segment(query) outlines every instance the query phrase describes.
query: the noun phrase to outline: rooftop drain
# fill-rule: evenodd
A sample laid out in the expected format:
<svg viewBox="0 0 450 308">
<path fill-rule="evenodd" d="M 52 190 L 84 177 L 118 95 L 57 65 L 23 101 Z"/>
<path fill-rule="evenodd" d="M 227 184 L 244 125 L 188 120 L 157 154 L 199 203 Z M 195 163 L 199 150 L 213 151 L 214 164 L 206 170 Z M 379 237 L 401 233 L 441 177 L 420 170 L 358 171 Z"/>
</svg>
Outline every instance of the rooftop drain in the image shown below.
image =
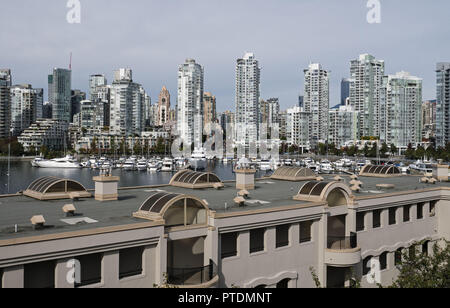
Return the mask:
<svg viewBox="0 0 450 308">
<path fill-rule="evenodd" d="M 188 170 L 181 170 L 173 176 L 169 184 L 176 187 L 188 188 L 193 189 L 200 189 L 209 188 L 220 189 L 224 187 L 224 185 L 217 175 L 213 173 L 203 172 L 196 172 Z"/>
<path fill-rule="evenodd" d="M 47 177 L 42 177 L 32 182 L 27 189 L 23 194 L 29 197 L 40 200 L 54 200 L 65 199 L 84 198 L 88 198 L 92 196 L 86 189 L 83 185 L 76 181 L 68 179 L 59 178 L 51 176 L 45 176 Z"/>
<path fill-rule="evenodd" d="M 402 174 L 399 168 L 395 166 L 391 165 L 386 166 L 378 165 L 365 165 L 367 166 L 363 167 L 360 173 L 361 176 L 374 177 L 391 177 L 402 176 Z"/>
<path fill-rule="evenodd" d="M 283 166 L 283 167 L 278 168 L 271 177 L 271 179 L 283 180 L 288 181 L 301 181 L 312 180 L 316 179 L 316 175 L 315 174 L 312 170 L 308 168 Z"/>
</svg>

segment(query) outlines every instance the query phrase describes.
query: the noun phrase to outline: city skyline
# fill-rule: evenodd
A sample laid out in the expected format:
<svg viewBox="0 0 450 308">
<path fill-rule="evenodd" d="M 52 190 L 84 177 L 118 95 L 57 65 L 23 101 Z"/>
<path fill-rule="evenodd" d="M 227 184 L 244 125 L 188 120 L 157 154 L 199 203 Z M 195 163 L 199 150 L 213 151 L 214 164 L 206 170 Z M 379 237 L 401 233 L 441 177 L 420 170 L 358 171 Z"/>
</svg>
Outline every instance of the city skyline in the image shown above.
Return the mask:
<svg viewBox="0 0 450 308">
<path fill-rule="evenodd" d="M 352 1 L 344 7 L 330 1 L 312 3 L 285 1 L 283 7 L 274 2 L 259 3 L 258 14 L 250 14 L 249 18 L 256 19 L 255 27 L 258 31 L 244 41 L 235 34 L 242 14 L 234 11 L 232 1 L 225 3 L 197 1 L 187 4 L 149 4 L 138 1 L 132 6 L 115 2 L 106 6 L 104 1 L 82 1 L 82 24 L 70 25 L 65 20 L 66 9 L 64 3 L 53 5 L 30 3 L 26 5 L 4 4 L 4 14 L 17 16 L 26 19 L 21 26 L 12 29 L 0 21 L 2 37 L 11 43 L 11 48 L 4 49 L 1 66 L 13 70 L 13 84 L 29 83 L 38 88 L 46 88 L 46 76 L 53 67 L 69 67 L 69 53 L 73 51 L 72 78 L 73 88 L 89 93 L 89 76 L 93 74 L 105 74 L 108 80 L 112 80 L 112 71 L 118 67 L 130 67 L 154 103 L 162 86 L 166 85 L 170 93 L 176 93 L 176 71 L 178 64 L 191 57 L 196 59 L 205 68 L 205 91 L 213 92 L 217 99 L 217 111 L 234 110 L 234 63 L 245 51 L 254 52 L 261 65 L 261 98 L 279 97 L 281 109 L 286 109 L 295 105 L 303 88 L 303 70 L 311 62 L 319 62 L 330 71 L 330 106 L 337 105 L 340 100 L 340 79 L 350 77 L 350 61 L 360 54 L 367 53 L 386 62 L 386 75 L 405 70 L 424 80 L 423 99 L 434 99 L 436 95 L 435 63 L 448 61 L 449 43 L 436 38 L 445 36 L 445 24 L 440 16 L 450 4 L 441 0 L 428 5 L 413 0 L 407 8 L 398 3 L 383 3 L 382 24 L 368 24 L 366 20 L 367 9 L 364 1 Z M 199 45 L 197 38 L 180 36 L 179 27 L 159 25 L 168 21 L 182 23 L 187 30 L 197 29 L 203 45 Z M 206 19 L 191 21 L 172 10 L 176 7 L 184 12 L 208 12 Z M 312 30 L 305 25 L 318 16 L 315 7 L 319 5 L 327 23 Z M 115 23 L 120 15 L 128 17 L 128 30 L 122 29 L 120 21 Z M 163 19 L 153 12 L 161 10 L 173 11 Z M 125 38 L 118 46 L 112 37 L 118 35 Z M 252 5 L 253 0 L 242 4 L 243 10 Z M 405 32 L 414 22 L 416 31 Z M 303 44 L 308 41 L 315 42 L 320 37 L 319 44 Z M 266 22 L 265 15 L 272 16 L 270 24 Z M 237 25 L 224 28 L 235 20 Z M 183 47 L 174 49 L 174 43 Z M 103 39 L 98 40 L 100 32 L 100 28 Z M 103 30 L 106 24 L 108 31 Z"/>
</svg>

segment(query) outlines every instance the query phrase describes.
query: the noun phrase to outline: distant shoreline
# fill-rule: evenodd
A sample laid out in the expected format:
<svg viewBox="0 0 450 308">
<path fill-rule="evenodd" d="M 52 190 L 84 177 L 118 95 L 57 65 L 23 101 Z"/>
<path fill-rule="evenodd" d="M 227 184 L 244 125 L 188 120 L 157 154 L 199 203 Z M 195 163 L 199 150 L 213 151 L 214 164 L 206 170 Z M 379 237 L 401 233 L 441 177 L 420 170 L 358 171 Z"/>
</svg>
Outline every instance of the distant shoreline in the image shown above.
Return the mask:
<svg viewBox="0 0 450 308">
<path fill-rule="evenodd" d="M 32 156 L 23 156 L 25 157 L 19 156 L 21 157 L 10 157 L 10 161 L 14 162 L 21 161 L 31 161 L 36 157 Z M 6 156 L 0 156 L 0 161 L 8 161 L 8 157 Z"/>
</svg>

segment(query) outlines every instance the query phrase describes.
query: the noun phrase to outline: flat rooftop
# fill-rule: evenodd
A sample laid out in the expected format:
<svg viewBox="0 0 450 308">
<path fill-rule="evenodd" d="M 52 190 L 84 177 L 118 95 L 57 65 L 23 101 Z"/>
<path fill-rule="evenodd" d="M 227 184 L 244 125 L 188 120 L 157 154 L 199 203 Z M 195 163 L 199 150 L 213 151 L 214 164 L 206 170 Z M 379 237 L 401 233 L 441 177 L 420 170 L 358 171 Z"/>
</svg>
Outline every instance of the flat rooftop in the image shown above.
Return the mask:
<svg viewBox="0 0 450 308">
<path fill-rule="evenodd" d="M 28 237 L 87 230 L 101 228 L 145 223 L 150 221 L 132 217 L 132 214 L 137 211 L 145 200 L 155 192 L 162 191 L 196 196 L 207 201 L 210 209 L 220 213 L 235 213 L 243 211 L 274 209 L 285 206 L 315 204 L 304 201 L 294 201 L 293 197 L 307 181 L 303 182 L 294 182 L 275 180 L 265 178 L 257 181 L 255 190 L 249 191 L 250 195 L 245 207 L 239 207 L 234 201 L 238 192 L 234 182 L 226 182 L 223 190 L 207 189 L 192 189 L 169 186 L 143 187 L 119 190 L 119 201 L 98 202 L 93 198 L 87 198 L 76 201 L 69 200 L 41 201 L 25 196 L 0 197 L 0 241 Z M 390 178 L 360 177 L 359 180 L 364 183 L 361 192 L 353 194 L 357 197 L 376 196 L 382 194 L 431 188 L 450 187 L 450 183 L 423 184 L 419 182 L 421 177 L 415 176 L 403 176 Z M 29 219 L 36 215 L 43 215 L 46 221 L 46 228 L 42 230 L 34 230 Z M 74 204 L 77 216 L 73 217 L 66 217 L 62 209 L 65 204 Z M 382 190 L 378 189 L 376 184 L 394 184 L 395 188 Z M 332 181 L 335 175 L 323 176 L 325 181 Z M 352 180 L 347 176 L 339 175 L 344 179 L 344 183 L 348 183 Z M 15 232 L 15 224 L 18 228 L 18 233 Z"/>
</svg>

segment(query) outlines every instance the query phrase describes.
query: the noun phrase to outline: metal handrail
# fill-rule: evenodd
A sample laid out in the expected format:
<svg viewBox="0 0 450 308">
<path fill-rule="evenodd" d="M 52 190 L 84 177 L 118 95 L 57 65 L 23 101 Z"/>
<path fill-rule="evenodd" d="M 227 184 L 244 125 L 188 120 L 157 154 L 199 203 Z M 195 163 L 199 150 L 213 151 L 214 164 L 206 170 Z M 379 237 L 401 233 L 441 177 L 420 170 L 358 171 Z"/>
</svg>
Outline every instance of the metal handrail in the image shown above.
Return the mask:
<svg viewBox="0 0 450 308">
<path fill-rule="evenodd" d="M 327 248 L 329 249 L 338 250 L 345 250 L 357 248 L 357 237 L 356 233 L 352 233 L 352 235 L 350 236 L 328 236 L 327 244 Z"/>
<path fill-rule="evenodd" d="M 211 281 L 217 274 L 217 266 L 211 261 L 209 265 L 201 267 L 185 268 L 177 268 L 167 267 L 168 283 L 172 285 L 193 285 L 202 284 L 206 282 Z"/>
</svg>

